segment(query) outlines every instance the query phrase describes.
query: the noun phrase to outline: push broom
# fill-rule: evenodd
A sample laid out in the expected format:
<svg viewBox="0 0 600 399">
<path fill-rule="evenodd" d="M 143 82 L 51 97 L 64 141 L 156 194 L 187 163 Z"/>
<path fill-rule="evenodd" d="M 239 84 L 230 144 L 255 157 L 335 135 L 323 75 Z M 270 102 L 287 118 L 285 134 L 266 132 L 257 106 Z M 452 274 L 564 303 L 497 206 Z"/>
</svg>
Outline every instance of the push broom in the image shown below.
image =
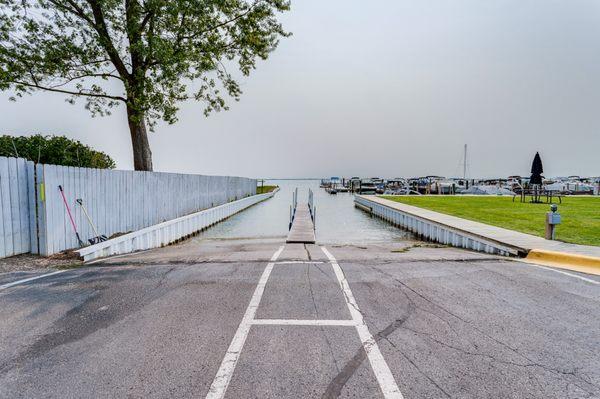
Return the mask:
<svg viewBox="0 0 600 399">
<path fill-rule="evenodd" d="M 96 236 L 88 240 L 92 245 L 101 242 L 105 241 L 109 238 L 105 235 L 100 235 L 96 227 L 92 221 L 91 218 L 88 213 L 87 210 L 83 204 L 83 200 L 82 199 L 78 199 L 75 201 L 79 204 L 83 211 L 88 221 Z"/>
</svg>

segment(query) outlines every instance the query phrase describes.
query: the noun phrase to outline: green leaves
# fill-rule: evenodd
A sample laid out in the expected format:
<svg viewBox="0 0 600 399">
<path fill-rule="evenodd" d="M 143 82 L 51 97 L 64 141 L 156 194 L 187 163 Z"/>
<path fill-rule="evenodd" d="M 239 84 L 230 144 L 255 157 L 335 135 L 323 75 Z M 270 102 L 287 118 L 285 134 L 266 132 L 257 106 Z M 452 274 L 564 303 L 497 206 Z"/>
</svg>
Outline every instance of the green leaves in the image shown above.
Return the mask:
<svg viewBox="0 0 600 399">
<path fill-rule="evenodd" d="M 277 19 L 279 13 L 289 10 L 291 4 L 286 0 L 144 0 L 0 0 L 0 90 L 13 89 L 17 97 L 38 90 L 47 90 L 66 94 L 70 101 L 83 97 L 92 115 L 105 115 L 113 107 L 123 102 L 149 122 L 160 118 L 172 124 L 177 120 L 178 102 L 190 99 L 204 103 L 204 114 L 227 109 L 227 99 L 239 100 L 242 92 L 234 74 L 226 69 L 239 70 L 240 76 L 247 76 L 256 66 L 257 59 L 265 59 L 277 46 L 281 37 L 289 36 Z"/>
<path fill-rule="evenodd" d="M 8 135 L 0 136 L 0 156 L 11 157 L 22 157 L 37 163 L 51 164 L 68 166 L 98 168 L 103 169 L 115 169 L 115 162 L 108 155 L 102 152 L 94 150 L 78 141 L 69 139 L 63 136 L 44 136 L 39 135 L 14 137 Z"/>
</svg>

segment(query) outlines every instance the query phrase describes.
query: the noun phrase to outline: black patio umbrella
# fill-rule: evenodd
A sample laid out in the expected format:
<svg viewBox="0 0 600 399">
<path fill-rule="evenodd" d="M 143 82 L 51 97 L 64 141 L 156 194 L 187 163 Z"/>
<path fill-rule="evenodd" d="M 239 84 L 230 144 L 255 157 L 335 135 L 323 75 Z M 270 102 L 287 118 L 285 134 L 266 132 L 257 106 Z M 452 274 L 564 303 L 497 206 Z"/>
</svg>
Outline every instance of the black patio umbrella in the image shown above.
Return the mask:
<svg viewBox="0 0 600 399">
<path fill-rule="evenodd" d="M 530 180 L 530 184 L 542 185 L 542 178 L 541 174 L 543 173 L 543 167 L 541 159 L 541 158 L 538 151 L 536 154 L 533 161 L 531 169 L 531 173 L 532 173 Z"/>
</svg>

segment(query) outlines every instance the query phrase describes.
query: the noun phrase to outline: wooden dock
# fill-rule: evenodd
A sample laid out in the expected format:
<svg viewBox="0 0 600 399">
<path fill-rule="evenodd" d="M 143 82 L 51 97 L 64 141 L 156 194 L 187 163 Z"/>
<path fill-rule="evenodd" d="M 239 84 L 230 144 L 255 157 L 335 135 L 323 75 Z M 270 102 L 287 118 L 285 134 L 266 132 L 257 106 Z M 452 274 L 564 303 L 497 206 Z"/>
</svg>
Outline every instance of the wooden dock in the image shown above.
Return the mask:
<svg viewBox="0 0 600 399">
<path fill-rule="evenodd" d="M 309 209 L 308 204 L 304 203 L 297 205 L 294 219 L 286 240 L 287 243 L 307 243 L 314 244 L 316 240 L 314 226 Z"/>
</svg>

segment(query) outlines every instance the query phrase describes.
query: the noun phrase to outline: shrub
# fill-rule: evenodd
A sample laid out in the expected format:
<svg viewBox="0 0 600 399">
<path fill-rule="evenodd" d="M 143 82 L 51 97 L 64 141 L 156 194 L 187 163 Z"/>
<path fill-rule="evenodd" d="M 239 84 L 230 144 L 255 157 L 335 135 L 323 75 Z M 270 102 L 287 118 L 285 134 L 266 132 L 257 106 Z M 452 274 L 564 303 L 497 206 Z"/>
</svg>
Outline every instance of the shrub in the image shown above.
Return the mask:
<svg viewBox="0 0 600 399">
<path fill-rule="evenodd" d="M 116 165 L 114 160 L 109 156 L 102 152 L 94 150 L 88 146 L 83 144 L 79 141 L 70 139 L 64 136 L 44 136 L 39 135 L 14 137 L 9 135 L 0 136 L 0 156 L 25 158 L 36 163 L 52 164 L 65 166 L 84 167 L 104 169 L 114 169 Z"/>
</svg>

